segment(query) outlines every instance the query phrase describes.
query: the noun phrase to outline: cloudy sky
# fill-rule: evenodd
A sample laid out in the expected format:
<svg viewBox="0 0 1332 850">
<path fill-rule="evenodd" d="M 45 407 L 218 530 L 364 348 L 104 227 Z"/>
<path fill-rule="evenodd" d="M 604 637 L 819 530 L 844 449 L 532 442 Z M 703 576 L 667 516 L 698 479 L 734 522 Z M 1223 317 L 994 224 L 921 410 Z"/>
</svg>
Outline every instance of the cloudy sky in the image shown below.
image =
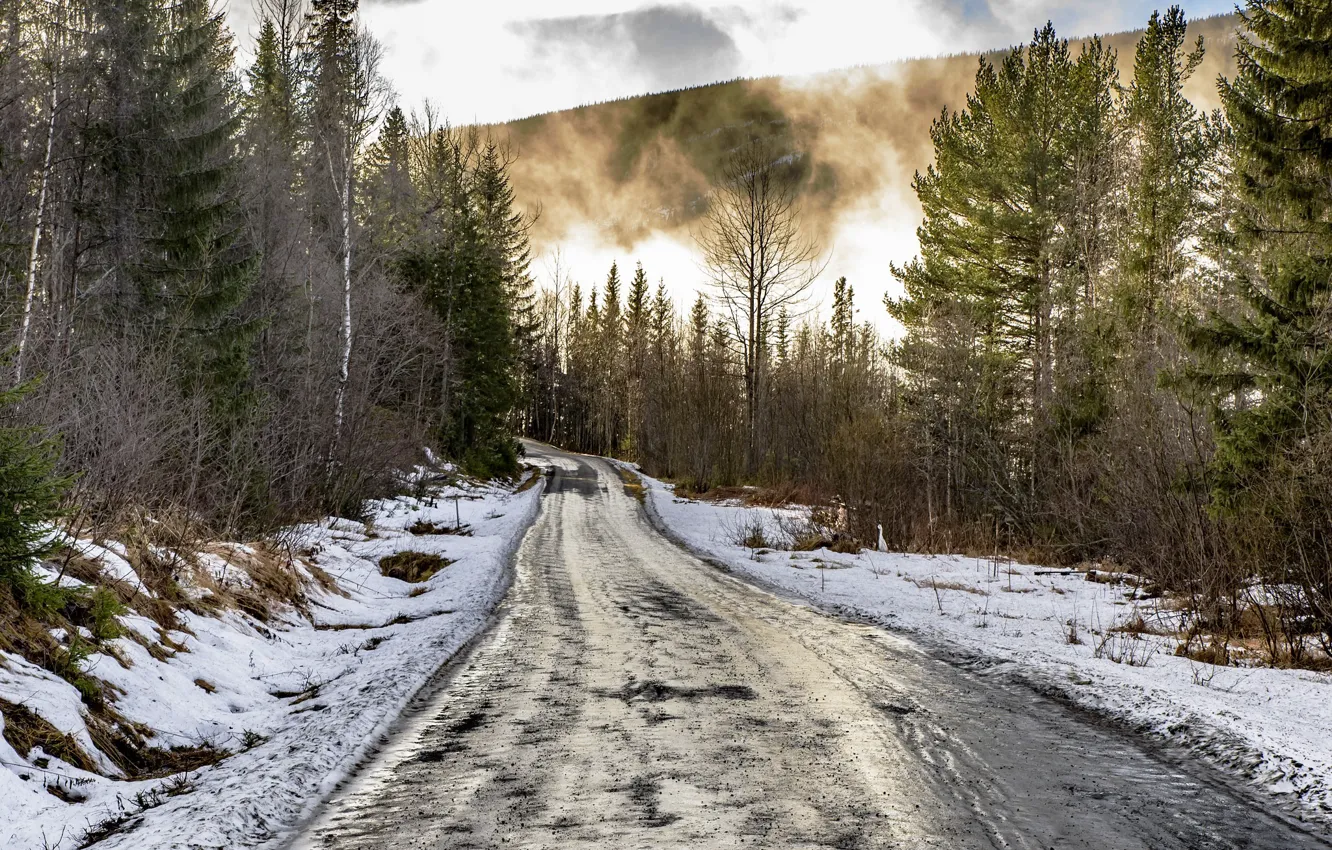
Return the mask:
<svg viewBox="0 0 1332 850">
<path fill-rule="evenodd" d="M 601 100 L 743 76 L 804 73 L 911 57 L 1001 47 L 1024 40 L 1036 22 L 1052 19 L 1058 31 L 1069 36 L 1137 28 L 1160 3 L 1137 0 L 841 0 L 736 0 L 719 4 L 635 3 L 630 0 L 465 0 L 362 0 L 363 20 L 386 47 L 385 70 L 405 106 L 413 109 L 429 98 L 452 123 L 499 121 Z M 244 50 L 254 31 L 252 0 L 231 0 L 230 13 Z M 1233 10 L 1232 0 L 1202 0 L 1184 6 L 1191 18 Z"/>
</svg>

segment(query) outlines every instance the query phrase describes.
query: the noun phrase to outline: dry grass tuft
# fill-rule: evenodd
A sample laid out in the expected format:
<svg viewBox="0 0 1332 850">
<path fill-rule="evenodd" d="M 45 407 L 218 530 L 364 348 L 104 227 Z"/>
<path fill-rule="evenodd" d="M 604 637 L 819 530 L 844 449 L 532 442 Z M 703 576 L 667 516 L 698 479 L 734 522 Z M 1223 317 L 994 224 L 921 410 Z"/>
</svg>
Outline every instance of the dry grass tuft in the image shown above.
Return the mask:
<svg viewBox="0 0 1332 850">
<path fill-rule="evenodd" d="M 327 571 L 310 561 L 304 561 L 303 566 L 323 591 L 346 598 L 350 596 Z"/>
<path fill-rule="evenodd" d="M 82 770 L 95 772 L 97 766 L 71 735 L 62 733 L 51 724 L 24 706 L 0 698 L 0 712 L 4 719 L 3 737 L 17 753 L 25 757 L 35 747 L 40 746 L 44 752 Z"/>
<path fill-rule="evenodd" d="M 423 520 L 418 520 L 405 530 L 414 535 L 421 536 L 448 535 L 455 536 L 472 536 L 472 530 L 465 525 L 459 527 L 451 525 L 443 525 Z"/>
<path fill-rule="evenodd" d="M 530 473 L 520 486 L 515 489 L 514 493 L 521 493 L 526 491 L 537 485 L 543 478 L 540 468 L 528 466 Z"/>
<path fill-rule="evenodd" d="M 154 733 L 147 727 L 127 720 L 113 710 L 110 709 L 87 716 L 88 729 L 96 747 L 116 764 L 127 778 L 135 780 L 166 777 L 189 772 L 213 764 L 230 755 L 228 751 L 206 742 L 189 745 L 178 745 L 165 748 L 153 746 L 148 742 Z"/>
<path fill-rule="evenodd" d="M 412 583 L 419 583 L 427 580 L 448 566 L 452 561 L 435 554 L 419 552 L 409 550 L 390 555 L 380 560 L 379 565 L 382 575 Z"/>
<path fill-rule="evenodd" d="M 616 470 L 623 483 L 625 493 L 643 504 L 646 499 L 646 490 L 641 477 L 630 469 L 616 465 Z"/>
</svg>

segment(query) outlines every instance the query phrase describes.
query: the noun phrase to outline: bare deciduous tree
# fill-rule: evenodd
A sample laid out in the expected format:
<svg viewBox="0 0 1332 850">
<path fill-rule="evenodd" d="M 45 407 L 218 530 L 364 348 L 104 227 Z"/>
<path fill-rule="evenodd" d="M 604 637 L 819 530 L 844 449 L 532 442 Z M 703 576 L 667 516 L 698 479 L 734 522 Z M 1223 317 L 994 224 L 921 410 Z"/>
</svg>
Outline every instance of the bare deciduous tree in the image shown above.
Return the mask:
<svg viewBox="0 0 1332 850">
<path fill-rule="evenodd" d="M 729 153 L 719 170 L 702 227 L 695 237 L 716 296 L 728 318 L 743 364 L 746 408 L 747 464 L 755 464 L 754 449 L 758 404 L 768 357 L 768 340 L 778 311 L 797 305 L 825 267 L 820 247 L 802 232 L 798 199 L 800 184 L 799 155 L 782 152 L 768 140 L 752 139 Z"/>
</svg>

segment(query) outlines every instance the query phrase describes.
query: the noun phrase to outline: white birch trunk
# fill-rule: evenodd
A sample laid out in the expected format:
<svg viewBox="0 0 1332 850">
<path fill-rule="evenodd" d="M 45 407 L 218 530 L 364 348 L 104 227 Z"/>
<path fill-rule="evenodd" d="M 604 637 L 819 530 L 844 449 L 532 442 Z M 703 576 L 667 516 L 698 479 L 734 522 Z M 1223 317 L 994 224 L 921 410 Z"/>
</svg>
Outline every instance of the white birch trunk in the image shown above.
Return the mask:
<svg viewBox="0 0 1332 850">
<path fill-rule="evenodd" d="M 23 363 L 29 337 L 36 290 L 40 243 L 44 222 L 44 215 L 50 177 L 57 103 L 57 76 L 53 71 L 51 80 L 48 127 L 35 222 L 30 247 L 30 255 L 27 268 L 25 300 L 17 352 L 15 360 L 16 384 L 23 381 Z"/>
<path fill-rule="evenodd" d="M 341 190 L 343 293 L 341 335 L 342 343 L 336 399 L 335 422 L 335 442 L 340 442 L 345 414 L 345 400 L 349 379 L 349 369 L 352 346 L 352 315 L 351 302 L 352 288 L 351 267 L 352 251 L 351 228 L 351 159 L 349 155 L 344 163 Z"/>
</svg>

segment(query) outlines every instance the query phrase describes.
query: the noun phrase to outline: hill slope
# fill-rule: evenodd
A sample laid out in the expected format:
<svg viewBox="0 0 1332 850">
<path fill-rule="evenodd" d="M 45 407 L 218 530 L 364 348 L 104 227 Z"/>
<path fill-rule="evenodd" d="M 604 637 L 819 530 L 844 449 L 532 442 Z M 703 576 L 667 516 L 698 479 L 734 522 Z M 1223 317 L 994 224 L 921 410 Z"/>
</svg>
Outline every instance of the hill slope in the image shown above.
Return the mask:
<svg viewBox="0 0 1332 850">
<path fill-rule="evenodd" d="M 538 248 L 573 247 L 576 256 L 628 254 L 646 260 L 654 276 L 671 264 L 665 257 L 653 263 L 654 237 L 686 242 L 689 225 L 699 211 L 710 173 L 734 140 L 760 126 L 807 154 L 806 217 L 821 238 L 838 246 L 829 273 L 846 274 L 849 266 L 886 279 L 885 259 L 904 259 L 914 253 L 914 230 L 920 214 L 909 185 L 914 172 L 931 163 L 930 123 L 944 108 L 957 109 L 972 88 L 979 55 L 963 54 L 820 74 L 812 77 L 739 80 L 685 90 L 644 96 L 531 117 L 490 128 L 511 140 L 520 155 L 512 173 L 518 197 L 543 209 L 533 236 Z M 1202 108 L 1218 106 L 1215 85 L 1218 75 L 1233 75 L 1236 16 L 1219 16 L 1192 22 L 1189 36 L 1205 38 L 1207 60 L 1189 83 L 1187 93 Z M 1122 81 L 1131 77 L 1134 49 L 1140 30 L 1103 37 L 1119 53 Z M 577 268 L 584 275 L 601 269 Z"/>
</svg>

